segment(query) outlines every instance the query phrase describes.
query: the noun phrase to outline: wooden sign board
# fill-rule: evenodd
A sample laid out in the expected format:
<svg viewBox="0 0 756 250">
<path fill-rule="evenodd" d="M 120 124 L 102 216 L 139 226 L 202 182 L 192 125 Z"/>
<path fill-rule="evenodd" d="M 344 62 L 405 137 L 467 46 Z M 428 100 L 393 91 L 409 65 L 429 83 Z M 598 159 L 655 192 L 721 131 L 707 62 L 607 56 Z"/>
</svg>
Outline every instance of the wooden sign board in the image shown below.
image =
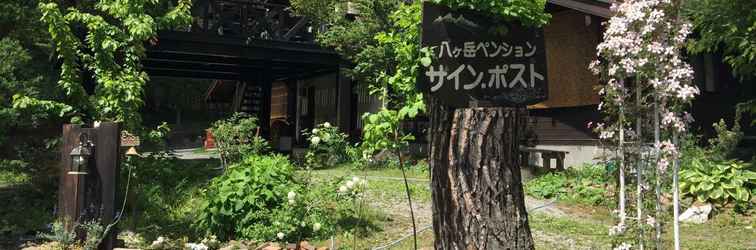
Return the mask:
<svg viewBox="0 0 756 250">
<path fill-rule="evenodd" d="M 431 49 L 433 56 L 432 63 L 426 67 L 421 67 L 418 77 L 418 87 L 425 92 L 435 96 L 445 105 L 458 108 L 471 107 L 521 106 L 538 103 L 547 99 L 548 93 L 546 59 L 544 38 L 542 29 L 524 27 L 516 22 L 507 22 L 503 19 L 468 10 L 453 10 L 441 5 L 425 2 L 423 6 L 422 35 L 422 45 Z"/>
<path fill-rule="evenodd" d="M 140 145 L 140 137 L 132 134 L 127 131 L 123 130 L 125 131 L 121 131 L 121 147 L 135 147 Z"/>
</svg>

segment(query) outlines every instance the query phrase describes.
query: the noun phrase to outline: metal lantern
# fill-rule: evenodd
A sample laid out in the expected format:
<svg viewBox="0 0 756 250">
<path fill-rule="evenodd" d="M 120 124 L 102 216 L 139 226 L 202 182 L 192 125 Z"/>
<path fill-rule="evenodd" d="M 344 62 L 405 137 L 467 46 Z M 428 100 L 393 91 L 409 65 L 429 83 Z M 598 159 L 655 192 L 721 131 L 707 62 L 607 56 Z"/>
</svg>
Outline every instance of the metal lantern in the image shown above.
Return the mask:
<svg viewBox="0 0 756 250">
<path fill-rule="evenodd" d="M 76 175 L 87 175 L 87 163 L 91 155 L 91 151 L 90 147 L 92 146 L 91 142 L 86 134 L 82 133 L 80 137 L 80 141 L 78 146 L 74 147 L 70 153 L 70 155 L 72 162 L 71 169 L 67 174 Z"/>
</svg>

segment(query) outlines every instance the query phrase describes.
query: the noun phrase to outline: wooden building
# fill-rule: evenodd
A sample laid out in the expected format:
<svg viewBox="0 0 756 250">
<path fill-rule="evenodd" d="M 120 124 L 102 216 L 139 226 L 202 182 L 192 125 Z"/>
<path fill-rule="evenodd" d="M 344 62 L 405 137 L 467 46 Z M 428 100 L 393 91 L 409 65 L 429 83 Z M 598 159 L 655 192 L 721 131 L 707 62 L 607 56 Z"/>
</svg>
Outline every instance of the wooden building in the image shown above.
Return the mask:
<svg viewBox="0 0 756 250">
<path fill-rule="evenodd" d="M 194 24 L 185 30 L 160 33 L 160 40 L 148 49 L 145 66 L 150 75 L 211 79 L 215 80 L 207 92 L 207 102 L 236 111 L 258 114 L 266 134 L 270 136 L 276 148 L 286 151 L 305 143 L 300 132 L 324 121 L 335 124 L 354 137 L 358 138 L 362 125 L 360 118 L 363 113 L 378 110 L 381 102 L 368 94 L 367 90 L 341 74 L 341 68 L 350 65 L 332 51 L 321 48 L 315 44 L 313 31 L 318 30 L 305 18 L 292 15 L 288 0 L 202 0 L 194 5 Z M 548 0 L 547 11 L 552 14 L 551 22 L 544 27 L 546 46 L 549 88 L 549 100 L 530 106 L 531 124 L 538 137 L 538 148 L 569 151 L 564 163 L 569 166 L 591 161 L 599 151 L 597 136 L 586 126 L 588 122 L 601 120 L 597 108 L 599 102 L 596 87 L 602 83 L 588 69 L 588 64 L 596 57 L 596 47 L 602 40 L 602 25 L 611 15 L 609 0 Z M 698 126 L 708 127 L 724 113 L 731 117 L 736 95 L 754 96 L 753 84 L 736 84 L 719 58 L 714 54 L 692 59 L 703 94 L 694 104 L 694 114 L 698 119 Z M 427 119 L 405 124 L 421 134 L 427 126 Z"/>
</svg>

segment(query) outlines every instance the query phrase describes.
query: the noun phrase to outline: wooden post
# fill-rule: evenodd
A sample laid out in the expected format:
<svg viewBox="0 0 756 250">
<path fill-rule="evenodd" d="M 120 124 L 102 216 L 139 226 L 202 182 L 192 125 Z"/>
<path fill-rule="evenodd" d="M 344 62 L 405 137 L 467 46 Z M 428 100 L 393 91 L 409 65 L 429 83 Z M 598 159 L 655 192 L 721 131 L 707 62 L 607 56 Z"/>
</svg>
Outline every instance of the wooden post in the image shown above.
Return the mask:
<svg viewBox="0 0 756 250">
<path fill-rule="evenodd" d="M 117 203 L 117 187 L 120 168 L 120 156 L 119 152 L 120 140 L 120 128 L 119 124 L 110 122 L 103 122 L 96 128 L 97 134 L 95 155 L 96 167 L 100 186 L 95 188 L 100 189 L 100 206 L 102 213 L 99 221 L 105 226 L 111 224 L 116 216 L 116 208 L 121 205 Z M 106 236 L 100 246 L 101 250 L 109 250 L 114 248 L 116 230 L 111 230 L 108 236 Z"/>
<path fill-rule="evenodd" d="M 352 83 L 350 79 L 342 75 L 342 71 L 340 68 L 336 71 L 337 83 L 337 123 L 342 132 L 350 134 L 352 127 L 351 123 L 353 119 L 352 116 L 352 106 Z"/>
<path fill-rule="evenodd" d="M 438 104 L 436 98 L 430 96 L 431 136 L 430 165 L 432 174 L 433 225 L 435 240 L 435 249 L 535 249 L 529 228 L 520 173 L 519 141 L 525 127 L 527 114 L 524 108 L 472 108 L 452 110 Z"/>
<path fill-rule="evenodd" d="M 270 139 L 271 106 L 272 96 L 272 84 L 273 80 L 270 74 L 271 70 L 267 70 L 266 72 L 262 72 L 258 77 L 258 83 L 261 88 L 262 92 L 261 104 L 261 108 L 258 119 L 259 119 L 260 127 L 262 131 L 262 136 L 267 139 Z"/>
<path fill-rule="evenodd" d="M 65 226 L 67 230 L 72 230 L 75 222 L 79 219 L 80 212 L 84 205 L 84 190 L 85 178 L 80 175 L 69 175 L 68 172 L 72 170 L 72 159 L 70 155 L 72 149 L 79 145 L 79 136 L 84 130 L 81 125 L 65 124 L 63 127 L 63 140 L 61 150 L 61 158 L 59 183 L 58 206 L 57 216 L 65 222 Z"/>
<path fill-rule="evenodd" d="M 70 231 L 75 224 L 98 219 L 105 226 L 113 222 L 115 216 L 117 183 L 119 168 L 119 159 L 120 129 L 118 123 L 101 123 L 97 128 L 84 128 L 80 125 L 67 124 L 63 126 L 63 145 L 61 149 L 61 163 L 58 208 L 59 206 L 58 217 L 70 222 L 65 226 Z M 81 133 L 86 133 L 94 145 L 93 150 L 94 154 L 88 162 L 87 170 L 88 174 L 84 175 L 72 175 L 67 173 L 72 169 L 71 149 L 79 145 Z M 111 231 L 110 236 L 103 239 L 100 249 L 108 250 L 113 249 L 115 231 Z"/>
</svg>

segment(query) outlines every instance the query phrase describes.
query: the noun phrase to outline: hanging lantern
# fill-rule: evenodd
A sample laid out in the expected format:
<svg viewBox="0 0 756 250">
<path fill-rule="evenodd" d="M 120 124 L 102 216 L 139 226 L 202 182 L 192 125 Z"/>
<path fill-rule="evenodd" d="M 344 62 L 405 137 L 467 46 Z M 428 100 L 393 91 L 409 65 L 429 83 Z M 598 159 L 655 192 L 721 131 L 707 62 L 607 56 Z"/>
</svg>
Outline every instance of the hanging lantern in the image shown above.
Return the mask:
<svg viewBox="0 0 756 250">
<path fill-rule="evenodd" d="M 89 159 L 91 155 L 91 147 L 92 145 L 88 138 L 87 134 L 83 133 L 80 136 L 80 140 L 79 145 L 75 147 L 71 150 L 70 155 L 72 161 L 71 168 L 68 174 L 73 175 L 87 175 L 87 164 Z"/>
</svg>

